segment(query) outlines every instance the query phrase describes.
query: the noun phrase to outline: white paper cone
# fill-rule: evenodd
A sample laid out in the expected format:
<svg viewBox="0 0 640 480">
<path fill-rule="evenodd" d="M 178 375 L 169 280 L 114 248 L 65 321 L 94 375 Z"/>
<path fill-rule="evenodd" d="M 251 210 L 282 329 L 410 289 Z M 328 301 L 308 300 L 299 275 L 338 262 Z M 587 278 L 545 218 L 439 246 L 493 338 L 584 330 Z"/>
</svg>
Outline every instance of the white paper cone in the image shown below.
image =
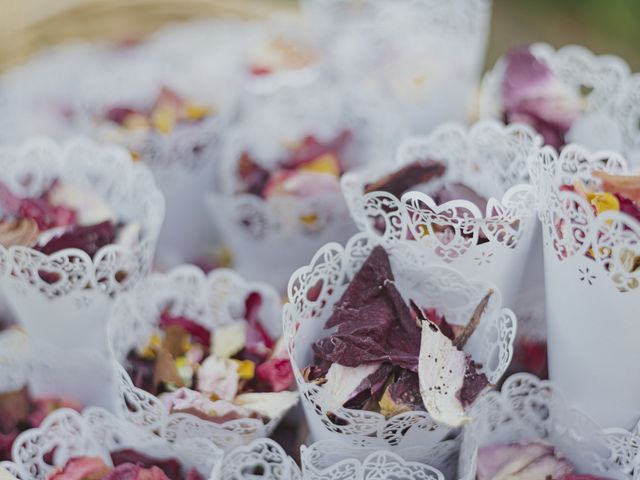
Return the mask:
<svg viewBox="0 0 640 480">
<path fill-rule="evenodd" d="M 345 249 L 334 243 L 327 244 L 316 253 L 311 263 L 295 272 L 289 283 L 289 302 L 284 309 L 284 326 L 285 338 L 311 434 L 311 440 L 345 440 L 351 436 L 368 436 L 380 439 L 392 446 L 407 446 L 419 444 L 426 448 L 439 442 L 450 432 L 449 428 L 434 421 L 427 412 L 408 412 L 386 419 L 381 413 L 343 408 L 325 389 L 303 379 L 301 369 L 312 363 L 312 343 L 328 335 L 323 326 L 331 313 L 332 308 L 372 249 L 381 242 L 378 237 L 362 233 L 351 238 Z M 406 241 L 384 246 L 389 253 L 396 283 L 402 296 L 418 298 L 445 316 L 448 322 L 459 325 L 465 325 L 480 300 L 493 285 L 486 282 L 469 280 L 459 272 L 443 266 L 417 264 L 413 250 Z M 511 311 L 501 308 L 501 294 L 496 291 L 491 299 L 482 323 L 465 348 L 472 357 L 483 365 L 482 370 L 491 382 L 497 382 L 510 363 L 516 327 L 516 319 Z M 319 286 L 321 292 L 310 299 L 308 293 Z M 334 416 L 339 422 L 331 421 Z"/>
<path fill-rule="evenodd" d="M 437 480 L 454 477 L 459 447 L 459 440 L 448 440 L 430 448 L 418 445 L 401 449 L 391 448 L 382 440 L 369 437 L 350 437 L 342 441 L 320 441 L 301 448 L 301 466 L 306 480 L 331 480 L 344 473 L 345 480 L 364 480 L 370 478 L 384 478 L 392 474 L 407 479 L 422 479 Z"/>
<path fill-rule="evenodd" d="M 625 161 L 617 155 L 605 152 L 592 154 L 576 145 L 569 145 L 559 155 L 552 149 L 546 147 L 532 163 L 532 173 L 540 199 L 540 217 L 543 225 L 550 377 L 567 396 L 571 403 L 603 425 L 629 428 L 640 419 L 640 383 L 628 376 L 625 366 L 640 360 L 640 354 L 636 347 L 640 334 L 635 313 L 640 305 L 639 287 L 640 271 L 630 272 L 621 261 L 621 255 L 640 256 L 640 223 L 619 211 L 607 211 L 596 215 L 591 205 L 573 192 L 561 192 L 559 186 L 579 180 L 589 182 L 593 168 L 621 173 L 626 171 Z M 585 374 L 592 380 L 584 382 Z M 596 258 L 588 256 L 591 250 Z"/>
<path fill-rule="evenodd" d="M 471 408 L 471 412 L 476 420 L 464 427 L 459 461 L 458 478 L 465 480 L 475 480 L 479 447 L 543 440 L 551 444 L 558 454 L 565 456 L 578 472 L 607 478 L 620 479 L 630 478 L 629 474 L 635 467 L 635 458 L 638 452 L 637 442 L 631 432 L 618 429 L 604 430 L 582 413 L 572 408 L 555 385 L 528 374 L 516 374 L 507 379 L 500 392 L 492 391 L 478 400 Z"/>
<path fill-rule="evenodd" d="M 260 196 L 243 192 L 237 169 L 242 153 L 247 153 L 263 168 L 272 173 L 280 168 L 279 163 L 291 155 L 286 146 L 301 142 L 308 135 L 320 141 L 330 141 L 346 131 L 352 135 L 341 157 L 345 171 L 366 163 L 386 158 L 398 131 L 399 125 L 381 112 L 379 102 L 370 102 L 365 108 L 333 83 L 324 79 L 310 84 L 300 85 L 295 88 L 281 88 L 267 94 L 252 96 L 243 108 L 242 117 L 227 138 L 218 187 L 207 199 L 212 220 L 222 234 L 226 246 L 231 250 L 235 267 L 247 278 L 267 281 L 284 293 L 290 274 L 321 246 L 329 241 L 345 241 L 356 231 L 338 187 L 334 190 L 310 193 L 306 196 L 275 196 L 265 199 Z"/>
<path fill-rule="evenodd" d="M 303 6 L 311 27 L 317 29 L 322 47 L 327 51 L 338 74 L 357 90 L 365 90 L 374 95 L 388 98 L 403 117 L 407 125 L 413 133 L 426 133 L 443 121 L 467 121 L 470 113 L 474 91 L 480 75 L 488 37 L 491 9 L 490 1 L 455 0 L 441 3 L 436 0 L 400 1 L 305 0 Z"/>
<path fill-rule="evenodd" d="M 103 409 L 91 407 L 84 410 L 81 414 L 68 409 L 62 409 L 54 412 L 47 417 L 40 428 L 29 430 L 20 435 L 14 444 L 11 470 L 18 473 L 19 480 L 45 480 L 49 474 L 57 468 L 62 468 L 70 458 L 85 456 L 99 456 L 108 465 L 112 465 L 109 452 L 130 448 L 149 456 L 160 459 L 174 458 L 180 461 L 185 471 L 194 468 L 208 480 L 219 478 L 222 462 L 223 453 L 211 442 L 201 438 L 183 438 L 178 442 L 171 442 L 149 430 L 144 429 L 125 422 Z M 44 459 L 55 447 L 52 465 Z"/>
<path fill-rule="evenodd" d="M 26 386 L 31 396 L 35 398 L 54 397 L 70 401 L 82 406 L 95 405 L 110 409 L 114 408 L 115 394 L 111 364 L 104 354 L 86 349 L 60 349 L 30 338 L 26 334 L 14 329 L 0 333 L 0 392 L 9 392 L 18 390 Z"/>
<path fill-rule="evenodd" d="M 87 133 L 100 141 L 120 144 L 133 151 L 152 172 L 166 200 L 166 216 L 158 243 L 158 266 L 164 269 L 203 258 L 215 243 L 216 235 L 210 223 L 205 220 L 206 212 L 202 196 L 215 185 L 223 139 L 236 107 L 236 100 L 244 85 L 240 51 L 235 48 L 221 51 L 215 48 L 217 55 L 205 51 L 200 44 L 188 49 L 188 40 L 178 41 L 178 46 L 170 47 L 160 34 L 156 39 L 136 49 L 132 49 L 82 82 L 76 97 L 76 107 L 79 112 L 79 122 Z M 164 87 L 185 101 L 210 110 L 209 114 L 198 121 L 176 124 L 166 133 L 154 129 L 137 128 L 129 129 L 119 126 L 105 118 L 111 108 L 120 107 L 150 111 Z M 235 37 L 212 29 L 210 41 L 216 40 L 223 45 Z M 184 29 L 183 34 L 194 42 L 200 39 L 197 35 L 190 37 Z M 183 59 L 177 54 L 182 48 Z M 170 37 L 181 36 L 174 32 Z"/>
<path fill-rule="evenodd" d="M 619 151 L 634 165 L 640 165 L 640 136 L 632 124 L 638 113 L 637 100 L 640 93 L 640 83 L 633 75 L 626 62 L 621 58 L 611 55 L 596 55 L 582 46 L 569 45 L 556 50 L 550 45 L 543 43 L 535 43 L 529 47 L 533 55 L 548 65 L 553 75 L 566 90 L 578 99 L 582 106 L 581 110 L 566 135 L 566 142 L 577 143 L 592 150 L 610 150 Z M 481 118 L 503 119 L 503 109 L 502 88 L 506 65 L 505 58 L 500 58 L 492 69 L 485 74 L 482 81 L 479 101 Z M 553 95 L 558 92 L 548 92 Z"/>
<path fill-rule="evenodd" d="M 426 137 L 416 137 L 406 141 L 399 147 L 394 163 L 370 166 L 345 175 L 342 181 L 342 188 L 352 216 L 359 229 L 382 237 L 383 242 L 392 242 L 399 238 L 414 237 L 414 243 L 420 254 L 420 261 L 426 264 L 438 263 L 449 265 L 472 278 L 483 278 L 495 284 L 502 294 L 505 305 L 512 308 L 516 306 L 522 283 L 529 275 L 523 268 L 527 264 L 536 230 L 535 208 L 526 168 L 528 157 L 536 152 L 542 141 L 529 127 L 518 125 L 506 126 L 488 121 L 475 124 L 470 130 L 454 124 L 442 126 Z M 376 191 L 365 194 L 365 186 L 413 162 L 429 159 L 442 161 L 447 167 L 444 178 L 433 180 L 425 192 L 408 190 L 400 199 L 386 192 Z M 438 206 L 430 196 L 444 182 L 462 182 L 489 200 L 486 212 L 481 212 L 470 201 L 454 200 Z M 448 225 L 455 230 L 453 237 L 446 242 L 434 234 L 434 228 Z M 482 234 L 488 241 L 481 241 Z"/>
<path fill-rule="evenodd" d="M 114 298 L 137 283 L 150 270 L 156 241 L 164 213 L 164 203 L 150 173 L 144 166 L 134 164 L 126 150 L 112 146 L 98 146 L 86 140 L 77 139 L 60 146 L 45 140 L 33 140 L 18 148 L 7 148 L 0 151 L 0 180 L 18 196 L 37 196 L 55 179 L 81 189 L 96 192 L 110 205 L 119 221 L 138 222 L 141 226 L 140 238 L 133 246 L 112 244 L 102 248 L 91 258 L 83 251 L 76 249 L 65 249 L 46 256 L 31 248 L 19 246 L 0 247 L 0 285 L 10 308 L 14 311 L 19 322 L 33 339 L 61 348 L 84 348 L 106 353 L 105 325 Z M 31 175 L 35 179 L 29 185 L 19 183 L 25 175 Z M 58 279 L 52 282 L 47 280 L 52 274 Z"/>
<path fill-rule="evenodd" d="M 134 386 L 123 366 L 131 349 L 147 344 L 152 335 L 158 328 L 161 314 L 168 306 L 172 315 L 183 315 L 195 321 L 215 333 L 216 327 L 240 318 L 244 313 L 244 300 L 250 292 L 259 292 L 262 298 L 261 322 L 271 337 L 275 339 L 281 336 L 281 299 L 273 288 L 265 284 L 246 282 L 233 271 L 223 269 L 215 270 L 207 276 L 194 266 L 182 266 L 166 274 L 152 274 L 137 288 L 117 301 L 112 313 L 108 329 L 109 344 L 116 362 L 118 396 L 116 409 L 121 416 L 134 424 L 150 428 L 160 428 L 168 438 L 176 439 L 185 436 L 199 435 L 209 439 L 222 448 L 226 449 L 245 444 L 257 438 L 268 436 L 283 417 L 272 418 L 266 423 L 259 419 L 252 418 L 233 420 L 222 423 L 211 422 L 186 413 L 169 413 L 158 397 Z"/>
</svg>

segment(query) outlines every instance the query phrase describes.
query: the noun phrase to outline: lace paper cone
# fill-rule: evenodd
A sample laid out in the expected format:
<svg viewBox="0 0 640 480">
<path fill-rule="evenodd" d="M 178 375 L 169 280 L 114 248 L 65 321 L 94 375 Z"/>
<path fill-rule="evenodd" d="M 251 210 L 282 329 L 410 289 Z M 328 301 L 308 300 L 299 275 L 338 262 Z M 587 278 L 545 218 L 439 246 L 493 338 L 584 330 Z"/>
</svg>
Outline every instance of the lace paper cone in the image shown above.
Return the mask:
<svg viewBox="0 0 640 480">
<path fill-rule="evenodd" d="M 477 401 L 471 409 L 475 421 L 464 427 L 459 463 L 458 477 L 462 480 L 475 480 L 478 461 L 478 449 L 487 446 L 542 440 L 551 444 L 558 454 L 565 456 L 578 472 L 614 479 L 626 479 L 635 465 L 639 446 L 638 439 L 630 432 L 619 429 L 604 430 L 580 412 L 570 407 L 555 385 L 528 374 L 516 374 L 507 379 L 500 392 L 492 391 Z"/>
<path fill-rule="evenodd" d="M 228 85 L 242 85 L 239 54 L 233 59 L 229 51 L 217 56 L 201 54 L 190 55 L 188 50 L 183 52 L 184 58 L 178 60 L 175 50 L 169 47 L 165 58 L 152 43 L 128 52 L 80 84 L 77 100 L 81 126 L 93 137 L 101 141 L 115 143 L 125 146 L 151 170 L 166 200 L 166 214 L 158 245 L 158 264 L 163 269 L 202 258 L 215 243 L 215 235 L 210 224 L 202 220 L 208 214 L 201 198 L 214 184 L 221 150 L 222 138 L 235 107 L 236 97 L 242 88 L 229 90 Z M 169 91 L 191 107 L 194 113 L 203 117 L 183 121 L 163 119 L 162 108 L 153 109 L 157 101 Z M 137 127 L 122 125 L 108 119 L 117 108 L 150 113 L 150 125 Z"/>
<path fill-rule="evenodd" d="M 137 283 L 150 269 L 157 238 L 164 212 L 164 203 L 149 171 L 144 167 L 133 163 L 128 153 L 119 147 L 102 147 L 85 140 L 76 139 L 60 146 L 46 140 L 32 140 L 17 148 L 6 148 L 0 151 L 0 180 L 16 195 L 22 197 L 37 196 L 56 179 L 78 188 L 99 194 L 114 211 L 119 221 L 137 222 L 141 225 L 140 236 L 135 245 L 111 244 L 100 249 L 92 258 L 85 252 L 76 248 L 65 249 L 46 255 L 32 248 L 22 246 L 0 247 L 0 284 L 9 305 L 24 328 L 32 338 L 62 348 L 88 348 L 106 353 L 105 324 L 114 298 Z M 29 184 L 20 183 L 25 177 L 30 179 Z"/>
<path fill-rule="evenodd" d="M 29 430 L 20 435 L 14 444 L 12 453 L 13 463 L 3 464 L 16 474 L 19 480 L 44 480 L 58 468 L 62 468 L 69 459 L 84 456 L 100 457 L 108 465 L 112 465 L 110 453 L 124 449 L 133 449 L 145 455 L 158 459 L 174 458 L 182 464 L 184 476 L 189 469 L 194 468 L 206 479 L 213 480 L 220 478 L 223 453 L 211 442 L 202 438 L 186 437 L 177 442 L 172 442 L 150 430 L 144 429 L 122 421 L 103 409 L 92 407 L 84 410 L 81 414 L 68 409 L 62 409 L 54 412 L 47 417 L 39 428 Z M 53 450 L 52 461 L 47 458 Z"/>
<path fill-rule="evenodd" d="M 392 449 L 381 440 L 368 437 L 350 437 L 347 443 L 339 441 L 319 441 L 307 447 L 301 446 L 301 461 L 304 478 L 310 480 L 331 480 L 337 478 L 348 480 L 364 480 L 370 478 L 386 478 L 393 476 L 409 480 L 416 479 L 442 480 L 455 477 L 455 465 L 459 448 L 459 441 L 455 440 L 444 441 L 431 448 L 426 448 L 422 445 L 400 449 Z"/>
<path fill-rule="evenodd" d="M 0 333 L 0 394 L 19 390 L 25 386 L 33 398 L 49 398 L 53 397 L 83 405 L 98 405 L 109 409 L 113 408 L 115 397 L 112 371 L 109 363 L 103 354 L 87 349 L 59 349 L 31 339 L 25 334 L 14 328 Z"/>
<path fill-rule="evenodd" d="M 239 480 L 258 478 L 266 480 L 301 480 L 302 478 L 299 468 L 293 459 L 287 455 L 279 444 L 268 438 L 254 440 L 246 446 L 240 446 L 225 454 L 221 475 L 220 479 Z"/>
<path fill-rule="evenodd" d="M 536 152 L 540 145 L 541 139 L 529 127 L 517 125 L 505 127 L 495 122 L 480 122 L 468 130 L 453 124 L 440 127 L 427 137 L 418 137 L 405 141 L 398 150 L 394 163 L 373 165 L 345 175 L 342 180 L 342 189 L 352 216 L 359 229 L 381 237 L 383 243 L 395 242 L 399 238 L 412 238 L 422 264 L 438 263 L 449 265 L 472 278 L 483 278 L 495 284 L 501 292 L 505 305 L 515 308 L 520 291 L 530 288 L 527 275 L 522 271 L 529 257 L 537 223 L 532 192 L 528 183 L 527 158 Z M 366 186 L 410 163 L 428 159 L 438 160 L 445 164 L 447 169 L 443 178 L 434 180 L 419 190 L 408 190 L 400 199 L 384 190 L 365 193 Z M 486 211 L 482 213 L 476 205 L 466 200 L 454 200 L 438 205 L 431 196 L 443 183 L 460 182 L 470 187 L 488 200 Z M 453 232 L 451 238 L 444 238 L 435 232 L 446 226 Z"/>
<path fill-rule="evenodd" d="M 551 107 L 557 110 L 557 121 L 561 122 L 570 104 L 576 106 L 577 114 L 565 136 L 566 143 L 575 142 L 593 150 L 609 149 L 621 152 L 630 161 L 638 165 L 640 161 L 640 134 L 632 124 L 639 113 L 637 99 L 640 92 L 640 83 L 631 73 L 625 61 L 620 58 L 609 55 L 597 56 L 582 46 L 570 45 L 556 50 L 548 44 L 536 43 L 529 47 L 532 54 L 547 65 L 558 83 L 546 92 L 542 91 L 538 95 L 558 96 Z M 501 57 L 491 71 L 487 72 L 483 79 L 479 98 L 481 118 L 504 119 L 503 85 L 507 61 Z M 536 84 L 536 78 L 523 88 L 545 88 Z M 544 106 L 539 104 L 541 115 Z M 544 111 L 545 116 L 554 113 Z M 540 84 L 545 81 L 538 79 Z"/>
<path fill-rule="evenodd" d="M 327 51 L 337 73 L 356 89 L 369 91 L 372 95 L 389 98 L 413 133 L 427 133 L 440 123 L 446 121 L 464 121 L 468 119 L 475 90 L 480 75 L 488 38 L 491 9 L 490 0 L 454 0 L 446 2 L 435 0 L 401 1 L 306 0 L 303 4 L 311 26 L 316 28 L 322 45 Z"/>
<path fill-rule="evenodd" d="M 161 314 L 166 307 L 172 315 L 184 316 L 195 321 L 215 334 L 215 328 L 242 317 L 245 297 L 252 292 L 259 292 L 262 298 L 261 321 L 272 339 L 281 336 L 281 301 L 278 294 L 267 284 L 247 283 L 231 270 L 219 269 L 206 276 L 198 268 L 184 265 L 166 274 L 152 274 L 136 289 L 116 302 L 109 324 L 108 337 L 117 365 L 118 410 L 120 415 L 135 424 L 149 428 L 160 428 L 169 439 L 176 439 L 182 436 L 197 435 L 207 438 L 226 449 L 249 442 L 256 438 L 268 436 L 278 424 L 282 417 L 272 418 L 266 423 L 262 419 L 246 418 L 217 423 L 205 420 L 187 413 L 170 413 L 159 398 L 133 385 L 132 380 L 123 367 L 128 354 L 133 349 L 146 344 L 158 328 Z"/>
<path fill-rule="evenodd" d="M 320 82 L 294 88 L 282 88 L 262 96 L 254 96 L 245 106 L 242 120 L 231 132 L 228 138 L 218 190 L 208 196 L 210 214 L 232 252 L 235 268 L 248 278 L 266 281 L 284 292 L 291 273 L 315 251 L 329 241 L 344 241 L 356 231 L 336 182 L 331 188 L 319 191 L 302 192 L 298 195 L 273 195 L 267 198 L 257 194 L 245 193 L 239 173 L 239 164 L 245 153 L 270 174 L 282 168 L 280 164 L 291 154 L 291 145 L 297 145 L 310 135 L 319 141 L 331 142 L 341 134 L 351 134 L 341 158 L 344 170 L 349 170 L 366 162 L 386 157 L 399 126 L 390 116 L 380 115 L 380 109 L 386 108 L 374 102 L 365 109 L 358 107 L 359 102 L 345 99 L 341 91 L 331 84 Z"/>
<path fill-rule="evenodd" d="M 576 193 L 560 190 L 561 185 L 582 181 L 588 185 L 593 183 L 591 172 L 595 170 L 623 173 L 627 171 L 624 159 L 613 153 L 590 153 L 575 144 L 564 148 L 559 155 L 551 148 L 545 147 L 531 163 L 531 177 L 538 191 L 540 217 L 543 226 L 547 308 L 547 321 L 550 377 L 574 405 L 603 425 L 630 427 L 640 418 L 640 384 L 629 377 L 624 366 L 640 361 L 640 353 L 636 347 L 640 334 L 636 324 L 636 312 L 639 306 L 640 271 L 630 268 L 629 260 L 640 256 L 640 223 L 623 212 L 610 210 L 596 215 L 591 205 Z M 587 371 L 593 381 L 585 382 L 583 377 Z"/>
<path fill-rule="evenodd" d="M 313 383 L 306 383 L 300 370 L 312 363 L 312 343 L 328 335 L 324 327 L 334 305 L 370 252 L 381 241 L 378 237 L 362 232 L 352 237 L 345 248 L 335 243 L 327 244 L 315 254 L 310 264 L 297 270 L 290 280 L 288 293 L 290 301 L 284 308 L 284 335 L 313 441 L 324 440 L 346 441 L 353 435 L 373 437 L 392 446 L 420 445 L 426 448 L 440 441 L 450 432 L 449 428 L 436 422 L 424 411 L 414 411 L 400 414 L 387 419 L 381 413 L 343 408 L 327 390 Z M 417 298 L 446 317 L 448 323 L 465 325 L 481 298 L 485 296 L 490 284 L 480 281 L 470 281 L 460 273 L 445 266 L 418 264 L 412 248 L 406 241 L 384 246 L 389 253 L 396 284 L 403 297 Z M 516 328 L 516 318 L 510 310 L 501 308 L 501 294 L 495 291 L 483 317 L 483 321 L 464 349 L 482 365 L 482 370 L 493 384 L 497 382 L 510 363 Z"/>
<path fill-rule="evenodd" d="M 64 140 L 78 133 L 74 108 L 74 97 L 77 92 L 78 81 L 88 75 L 108 58 L 107 51 L 101 44 L 74 44 L 55 47 L 45 50 L 26 63 L 12 69 L 0 77 L 0 144 L 20 144 L 32 137 L 42 135 Z"/>
</svg>

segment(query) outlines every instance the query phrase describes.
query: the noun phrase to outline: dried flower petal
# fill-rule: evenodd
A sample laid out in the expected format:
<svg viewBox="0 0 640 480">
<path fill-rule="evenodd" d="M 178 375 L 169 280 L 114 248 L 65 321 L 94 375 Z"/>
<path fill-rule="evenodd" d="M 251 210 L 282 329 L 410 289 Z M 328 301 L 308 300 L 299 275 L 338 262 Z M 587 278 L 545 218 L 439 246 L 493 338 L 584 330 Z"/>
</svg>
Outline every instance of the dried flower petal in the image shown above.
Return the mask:
<svg viewBox="0 0 640 480">
<path fill-rule="evenodd" d="M 254 416 L 251 410 L 247 409 L 224 400 L 220 400 L 212 401 L 202 394 L 194 390 L 186 388 L 181 388 L 173 392 L 162 394 L 159 398 L 162 400 L 168 411 L 173 413 L 177 412 L 188 413 L 205 420 L 220 423 L 231 420 L 241 418 L 251 418 Z"/>
<path fill-rule="evenodd" d="M 160 317 L 160 327 L 164 329 L 172 325 L 179 325 L 192 335 L 192 341 L 196 340 L 205 347 L 209 347 L 211 339 L 211 332 L 206 328 L 192 320 L 182 316 L 174 316 L 165 310 Z"/>
<path fill-rule="evenodd" d="M 22 199 L 17 214 L 19 218 L 30 218 L 36 221 L 40 230 L 45 230 L 57 227 L 75 225 L 77 215 L 75 210 L 62 206 L 53 206 L 45 198 L 29 198 Z"/>
<path fill-rule="evenodd" d="M 171 478 L 167 477 L 163 471 L 156 466 L 151 466 L 150 468 L 146 468 L 130 463 L 125 463 L 118 466 L 100 480 L 172 480 Z M 181 477 L 173 477 L 178 479 Z"/>
<path fill-rule="evenodd" d="M 279 392 L 287 389 L 292 385 L 294 378 L 293 370 L 290 362 L 288 358 L 271 358 L 257 367 L 256 372 L 256 378 L 268 386 L 268 389 L 273 392 Z"/>
<path fill-rule="evenodd" d="M 173 357 L 168 351 L 161 347 L 156 349 L 156 354 L 153 380 L 154 386 L 155 391 L 159 385 L 164 384 L 174 386 L 178 388 L 184 385 L 183 380 L 178 370 Z"/>
<path fill-rule="evenodd" d="M 446 172 L 446 166 L 440 162 L 433 160 L 427 160 L 425 161 L 417 161 L 403 167 L 399 170 L 383 177 L 375 182 L 365 186 L 364 192 L 368 193 L 376 191 L 385 191 L 399 198 L 407 191 L 418 185 L 427 183 L 435 178 L 440 177 Z"/>
<path fill-rule="evenodd" d="M 396 380 L 387 387 L 380 402 L 380 407 L 381 413 L 388 417 L 401 413 L 409 411 L 425 411 L 420 392 L 419 383 L 419 379 L 417 374 L 406 369 L 402 369 Z"/>
<path fill-rule="evenodd" d="M 486 212 L 487 203 L 487 199 L 468 186 L 462 183 L 454 182 L 456 183 L 447 183 L 434 194 L 438 204 L 442 204 L 454 200 L 465 200 L 470 202 L 477 206 L 481 213 Z"/>
<path fill-rule="evenodd" d="M 58 183 L 48 192 L 47 199 L 50 204 L 55 207 L 63 207 L 76 212 L 76 222 L 81 225 L 93 225 L 108 221 L 113 223 L 117 222 L 116 214 L 105 200 L 99 195 L 93 192 L 81 190 L 67 183 Z"/>
<path fill-rule="evenodd" d="M 613 194 L 620 194 L 630 200 L 635 202 L 640 201 L 640 175 L 617 175 L 602 171 L 594 171 L 592 175 L 601 180 L 603 190 Z"/>
<path fill-rule="evenodd" d="M 198 390 L 208 396 L 213 396 L 217 399 L 232 401 L 236 395 L 238 388 L 239 376 L 237 363 L 229 359 L 223 359 L 211 354 L 200 366 L 197 373 L 197 384 Z"/>
<path fill-rule="evenodd" d="M 377 246 L 354 277 L 340 299 L 335 305 L 333 313 L 326 323 L 325 328 L 338 327 L 333 334 L 314 343 L 313 348 L 318 361 L 340 364 L 344 366 L 355 367 L 369 363 L 387 363 L 417 371 L 420 346 L 419 329 L 411 312 L 395 286 L 388 255 L 384 248 Z"/>
<path fill-rule="evenodd" d="M 333 363 L 329 369 L 325 377 L 326 381 L 322 387 L 328 391 L 338 404 L 343 405 L 351 398 L 353 393 L 356 389 L 365 379 L 378 370 L 381 364 L 366 364 L 356 367 L 349 367 L 343 366 L 337 363 Z"/>
<path fill-rule="evenodd" d="M 565 144 L 565 136 L 583 109 L 581 100 L 576 93 L 557 79 L 547 64 L 532 54 L 528 47 L 511 50 L 506 57 L 506 67 L 502 86 L 504 114 L 508 123 L 521 122 L 529 124 L 541 134 L 547 144 L 559 148 Z"/>
<path fill-rule="evenodd" d="M 150 457 L 132 449 L 122 449 L 111 453 L 110 455 L 114 466 L 118 466 L 125 463 L 134 464 L 146 468 L 150 468 L 154 466 L 159 468 L 171 479 L 177 479 L 181 478 L 181 465 L 179 461 L 173 458 L 162 460 Z"/>
<path fill-rule="evenodd" d="M 552 446 L 539 441 L 527 443 L 488 446 L 480 448 L 478 452 L 477 471 L 476 469 L 477 480 L 504 480 L 509 479 L 518 480 L 541 479 L 562 479 L 574 470 L 567 460 L 556 455 Z"/>
<path fill-rule="evenodd" d="M 40 232 L 39 231 L 36 221 L 30 218 L 23 218 L 15 221 L 0 221 L 0 242 L 4 247 L 21 246 L 33 247 L 36 243 Z"/>
<path fill-rule="evenodd" d="M 457 349 L 449 339 L 432 322 L 423 322 L 418 374 L 419 376 L 420 391 L 425 408 L 435 420 L 454 427 L 458 427 L 469 420 L 464 411 L 464 407 L 458 395 L 463 385 L 467 363 L 465 353 Z"/>
<path fill-rule="evenodd" d="M 100 457 L 79 457 L 68 460 L 64 467 L 53 472 L 48 476 L 48 480 L 102 480 L 111 470 Z"/>
<path fill-rule="evenodd" d="M 88 255 L 92 257 L 103 247 L 113 243 L 115 239 L 115 226 L 110 222 L 104 222 L 99 224 L 88 226 L 82 226 L 74 225 L 67 230 L 61 235 L 53 238 L 44 245 L 38 248 L 43 253 L 48 255 L 67 248 L 76 248 L 85 251 Z"/>
<path fill-rule="evenodd" d="M 11 392 L 0 393 L 0 433 L 11 433 L 18 423 L 26 421 L 29 414 L 30 399 L 26 387 L 19 390 Z"/>
<path fill-rule="evenodd" d="M 217 328 L 213 336 L 213 340 L 211 353 L 221 358 L 229 358 L 241 351 L 245 347 L 246 339 L 247 322 L 244 320 L 239 320 L 221 326 Z"/>
<path fill-rule="evenodd" d="M 234 402 L 237 405 L 255 412 L 265 419 L 277 418 L 281 416 L 291 408 L 297 404 L 298 400 L 298 396 L 297 392 L 287 391 L 271 392 L 249 393 L 242 394 L 237 396 Z"/>
</svg>

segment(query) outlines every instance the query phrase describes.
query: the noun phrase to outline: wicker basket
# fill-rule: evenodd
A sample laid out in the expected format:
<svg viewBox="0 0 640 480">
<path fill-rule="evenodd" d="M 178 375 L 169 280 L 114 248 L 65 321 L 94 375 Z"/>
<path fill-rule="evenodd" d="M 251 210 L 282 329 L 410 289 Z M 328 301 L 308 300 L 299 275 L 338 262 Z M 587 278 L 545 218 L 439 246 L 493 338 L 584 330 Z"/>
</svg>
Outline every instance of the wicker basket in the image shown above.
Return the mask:
<svg viewBox="0 0 640 480">
<path fill-rule="evenodd" d="M 0 20 L 0 72 L 23 61 L 44 48 L 70 40 L 125 40 L 139 37 L 152 32 L 169 23 L 210 16 L 238 16 L 252 18 L 261 18 L 281 9 L 294 10 L 296 4 L 291 0 L 54 0 L 6 0 L 2 2 Z"/>
</svg>

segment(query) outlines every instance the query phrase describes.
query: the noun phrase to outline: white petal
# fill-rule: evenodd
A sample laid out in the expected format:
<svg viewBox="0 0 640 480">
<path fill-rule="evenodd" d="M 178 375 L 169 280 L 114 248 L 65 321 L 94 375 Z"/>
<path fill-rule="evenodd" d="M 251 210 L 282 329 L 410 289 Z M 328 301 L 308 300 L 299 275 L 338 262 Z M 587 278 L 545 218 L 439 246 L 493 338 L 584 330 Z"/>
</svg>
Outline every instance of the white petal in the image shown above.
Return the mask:
<svg viewBox="0 0 640 480">
<path fill-rule="evenodd" d="M 90 225 L 107 221 L 116 222 L 116 215 L 105 200 L 92 192 L 84 191 L 68 184 L 60 184 L 51 191 L 49 197 L 51 204 L 56 205 L 61 205 L 75 209 L 78 213 L 78 223 L 81 225 Z"/>
<path fill-rule="evenodd" d="M 213 343 L 212 348 L 212 353 L 221 358 L 229 358 L 233 355 L 239 352 L 244 348 L 246 341 L 246 328 L 247 322 L 244 320 L 238 320 L 216 328 L 212 336 Z"/>
<path fill-rule="evenodd" d="M 376 371 L 380 367 L 379 363 L 363 365 L 356 367 L 347 367 L 333 362 L 326 375 L 326 382 L 322 386 L 327 389 L 339 404 L 342 405 L 349 399 L 351 394 L 360 384 L 363 380 Z"/>
<path fill-rule="evenodd" d="M 430 322 L 424 322 L 422 327 L 421 344 L 418 369 L 420 391 L 424 405 L 428 413 L 437 421 L 456 428 L 470 419 L 465 415 L 464 408 L 458 396 L 463 384 L 466 367 L 466 354 L 455 347 L 449 338 L 442 334 L 438 328 Z"/>
<path fill-rule="evenodd" d="M 260 416 L 271 419 L 279 417 L 285 413 L 298 402 L 298 396 L 297 392 L 285 391 L 279 392 L 248 393 L 239 395 L 235 398 L 234 403 L 243 407 L 257 412 Z"/>
</svg>

